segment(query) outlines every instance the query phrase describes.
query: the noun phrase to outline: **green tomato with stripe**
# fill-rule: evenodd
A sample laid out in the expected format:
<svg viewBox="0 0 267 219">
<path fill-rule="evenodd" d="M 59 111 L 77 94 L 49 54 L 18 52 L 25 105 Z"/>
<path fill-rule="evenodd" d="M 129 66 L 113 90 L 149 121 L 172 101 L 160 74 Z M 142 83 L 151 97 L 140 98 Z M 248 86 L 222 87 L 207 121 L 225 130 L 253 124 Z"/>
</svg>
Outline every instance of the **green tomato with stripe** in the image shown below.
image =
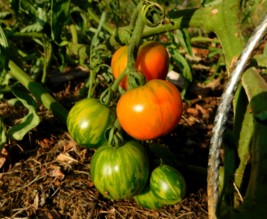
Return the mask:
<svg viewBox="0 0 267 219">
<path fill-rule="evenodd" d="M 140 193 L 139 193 L 133 197 L 136 202 L 141 206 L 144 208 L 152 209 L 152 210 L 161 208 L 161 207 L 165 205 L 164 201 L 155 195 L 150 188 L 148 184 Z"/>
<path fill-rule="evenodd" d="M 80 146 L 84 146 L 88 148 L 97 148 L 106 142 L 105 137 L 105 133 L 107 129 L 113 124 L 116 118 L 115 112 L 109 107 L 99 102 L 99 100 L 94 98 L 86 98 L 77 102 L 70 110 L 67 117 L 67 128 L 70 135 Z"/>
<path fill-rule="evenodd" d="M 95 186 L 100 193 L 105 197 L 114 200 L 126 199 L 132 197 L 138 193 L 143 190 L 148 181 L 149 177 L 149 159 L 147 154 L 142 144 L 136 141 L 130 141 L 120 147 L 113 147 L 109 145 L 104 145 L 98 148 L 94 154 L 91 161 L 90 166 L 90 171 L 92 180 Z"/>
<path fill-rule="evenodd" d="M 150 178 L 150 188 L 154 194 L 158 197 L 166 204 L 170 205 L 175 204 L 181 201 L 185 195 L 186 191 L 186 184 L 185 180 L 183 176 L 178 170 L 171 166 L 163 164 L 155 168 L 152 172 Z"/>
</svg>

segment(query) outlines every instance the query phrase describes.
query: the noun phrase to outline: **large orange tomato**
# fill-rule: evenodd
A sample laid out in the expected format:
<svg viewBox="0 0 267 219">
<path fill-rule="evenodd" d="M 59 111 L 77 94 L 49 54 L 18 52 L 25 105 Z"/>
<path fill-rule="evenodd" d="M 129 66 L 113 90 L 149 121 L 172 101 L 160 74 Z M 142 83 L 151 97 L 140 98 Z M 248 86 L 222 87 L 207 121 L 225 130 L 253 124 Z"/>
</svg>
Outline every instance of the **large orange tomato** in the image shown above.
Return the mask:
<svg viewBox="0 0 267 219">
<path fill-rule="evenodd" d="M 137 70 L 139 70 L 144 74 L 147 81 L 154 79 L 165 79 L 168 72 L 169 60 L 169 55 L 165 47 L 159 42 L 148 41 L 141 45 L 138 51 L 136 62 L 135 66 Z M 111 63 L 111 67 L 115 80 L 120 75 L 127 66 L 128 56 L 128 46 L 123 46 L 116 50 L 112 57 Z M 120 86 L 127 90 L 127 77 L 125 77 L 121 83 Z"/>
<path fill-rule="evenodd" d="M 131 136 L 140 140 L 146 140 L 153 139 L 168 133 L 176 126 L 180 119 L 182 114 L 183 108 L 181 96 L 179 90 L 169 81 L 159 79 L 155 79 L 149 81 L 143 86 L 130 90 L 121 96 L 118 102 L 116 110 L 118 119 L 123 129 Z"/>
</svg>

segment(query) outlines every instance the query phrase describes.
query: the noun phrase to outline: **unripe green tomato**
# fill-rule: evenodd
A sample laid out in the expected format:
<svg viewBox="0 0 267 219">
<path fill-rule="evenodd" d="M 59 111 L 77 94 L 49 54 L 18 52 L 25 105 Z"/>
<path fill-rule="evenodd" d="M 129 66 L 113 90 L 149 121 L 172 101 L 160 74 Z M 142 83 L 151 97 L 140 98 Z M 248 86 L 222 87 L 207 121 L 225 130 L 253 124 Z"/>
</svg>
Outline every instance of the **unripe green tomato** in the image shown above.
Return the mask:
<svg viewBox="0 0 267 219">
<path fill-rule="evenodd" d="M 149 186 L 146 186 L 144 190 L 138 194 L 133 197 L 136 202 L 141 206 L 145 208 L 152 209 L 157 209 L 165 205 L 165 203 L 158 197 L 152 192 Z"/>
<path fill-rule="evenodd" d="M 92 98 L 85 98 L 85 99 L 78 101 L 71 109 L 68 114 L 67 119 L 67 127 L 70 135 L 80 146 L 84 146 L 88 148 L 96 148 L 105 143 L 105 133 L 108 127 L 113 124 L 116 118 L 115 112 L 111 108 L 100 103 L 98 99 Z"/>
<path fill-rule="evenodd" d="M 107 145 L 102 146 L 98 148 L 92 158 L 90 166 L 91 177 L 97 189 L 104 197 L 115 200 L 123 199 L 132 197 L 138 193 L 143 190 L 148 181 L 149 175 L 149 159 L 147 154 L 143 146 L 138 142 L 134 141 L 130 141 L 125 144 L 117 148 Z"/>
<path fill-rule="evenodd" d="M 160 165 L 152 171 L 150 179 L 150 188 L 155 195 L 164 201 L 164 203 L 169 204 L 175 204 L 181 201 L 185 195 L 186 191 L 186 185 L 185 180 L 181 173 L 173 167 L 172 167 L 168 165 Z"/>
</svg>

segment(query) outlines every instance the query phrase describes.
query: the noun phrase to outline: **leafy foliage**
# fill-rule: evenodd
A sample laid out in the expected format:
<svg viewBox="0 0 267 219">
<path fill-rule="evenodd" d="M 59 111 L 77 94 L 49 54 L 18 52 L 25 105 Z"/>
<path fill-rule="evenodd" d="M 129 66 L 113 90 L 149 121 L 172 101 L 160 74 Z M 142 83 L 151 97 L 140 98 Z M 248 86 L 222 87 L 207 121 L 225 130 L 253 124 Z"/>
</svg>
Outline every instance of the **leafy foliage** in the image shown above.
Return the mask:
<svg viewBox="0 0 267 219">
<path fill-rule="evenodd" d="M 38 106 L 35 101 L 30 95 L 26 93 L 24 89 L 17 87 L 13 87 L 12 90 L 13 94 L 15 95 L 17 99 L 13 99 L 13 102 L 9 101 L 9 103 L 14 104 L 19 100 L 23 105 L 25 107 L 28 109 L 28 114 L 22 118 L 22 120 L 17 124 L 11 127 L 8 131 L 8 135 L 11 139 L 16 140 L 22 140 L 25 135 L 39 124 L 41 120 L 37 113 L 38 109 Z"/>
<path fill-rule="evenodd" d="M 3 30 L 0 25 L 0 86 L 3 81 L 7 73 L 8 68 L 9 54 L 9 47 L 8 42 L 6 38 L 5 34 Z"/>
<path fill-rule="evenodd" d="M 60 42 L 61 34 L 63 28 L 65 23 L 68 21 L 69 17 L 70 5 L 71 1 L 69 0 L 63 0 L 57 1 L 59 0 L 53 0 L 52 3 L 51 9 L 52 11 L 51 26 L 52 34 L 51 32 L 52 38 L 55 42 Z"/>
<path fill-rule="evenodd" d="M 1 135 L 0 140 L 0 151 L 5 144 L 7 139 L 6 134 L 6 129 L 1 117 L 0 118 L 0 137 Z"/>
</svg>

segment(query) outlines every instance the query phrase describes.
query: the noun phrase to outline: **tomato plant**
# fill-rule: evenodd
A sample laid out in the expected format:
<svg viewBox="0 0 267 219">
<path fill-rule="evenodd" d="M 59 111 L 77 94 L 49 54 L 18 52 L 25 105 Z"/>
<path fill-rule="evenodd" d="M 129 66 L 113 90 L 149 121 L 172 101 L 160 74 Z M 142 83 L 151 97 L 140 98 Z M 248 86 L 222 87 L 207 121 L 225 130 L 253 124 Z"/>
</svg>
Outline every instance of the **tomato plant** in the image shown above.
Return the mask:
<svg viewBox="0 0 267 219">
<path fill-rule="evenodd" d="M 141 71 L 144 74 L 147 81 L 154 79 L 165 79 L 168 72 L 169 60 L 169 55 L 167 50 L 160 42 L 148 41 L 140 46 L 138 52 L 135 65 L 136 69 Z M 116 50 L 112 57 L 111 63 L 111 67 L 114 77 L 118 78 L 121 73 L 123 72 L 127 65 L 128 59 L 128 46 L 123 46 Z M 120 85 L 125 89 L 127 89 L 127 77 L 124 77 Z"/>
<path fill-rule="evenodd" d="M 176 87 L 172 83 L 165 80 L 155 79 L 150 81 L 145 85 L 131 90 L 122 95 L 118 102 L 116 110 L 118 119 L 123 129 L 131 136 L 137 139 L 142 140 L 146 140 L 153 139 L 166 134 L 170 132 L 177 124 L 181 118 L 183 107 L 181 98 L 180 93 Z"/>
<path fill-rule="evenodd" d="M 147 183 L 149 175 L 149 159 L 147 154 L 143 146 L 139 143 L 135 141 L 130 141 L 120 147 L 113 147 L 108 145 L 102 146 L 98 148 L 92 158 L 90 168 L 91 172 L 91 176 L 95 186 L 102 195 L 108 198 L 116 200 L 120 199 L 129 198 L 141 191 Z"/>
<path fill-rule="evenodd" d="M 267 191 L 266 172 L 266 116 L 266 100 L 267 86 L 261 75 L 266 68 L 266 46 L 261 45 L 267 32 L 259 27 L 252 38 L 258 36 L 258 40 L 247 40 L 253 26 L 258 22 L 261 15 L 265 14 L 267 1 L 213 0 L 192 1 L 189 5 L 177 8 L 176 1 L 166 3 L 168 14 L 154 1 L 103 1 L 100 5 L 93 1 L 82 2 L 66 0 L 58 1 L 11 1 L 3 0 L 1 4 L 0 49 L 0 91 L 1 101 L 7 101 L 9 105 L 15 103 L 14 96 L 29 112 L 22 118 L 10 122 L 4 109 L 0 117 L 0 148 L 9 146 L 15 141 L 21 141 L 29 132 L 40 124 L 39 104 L 43 104 L 47 109 L 51 110 L 58 119 L 66 124 L 68 110 L 49 94 L 45 87 L 54 88 L 78 77 L 73 70 L 81 66 L 86 76 L 90 71 L 89 97 L 97 96 L 103 89 L 112 87 L 104 100 L 115 105 L 118 95 L 118 83 L 111 84 L 114 78 L 106 61 L 110 58 L 111 48 L 116 48 L 120 45 L 128 45 L 128 52 L 124 51 L 116 63 L 122 64 L 119 72 L 123 71 L 127 63 L 131 63 L 130 68 L 144 73 L 147 81 L 151 80 L 150 76 L 157 78 L 166 78 L 159 72 L 165 72 L 164 67 L 168 57 L 165 52 L 149 42 L 141 46 L 138 52 L 138 46 L 143 39 L 160 38 L 164 37 L 168 42 L 172 68 L 179 71 L 190 83 L 193 75 L 196 83 L 200 74 L 192 74 L 194 69 L 207 74 L 208 78 L 221 78 L 221 74 L 231 76 L 229 85 L 221 99 L 221 106 L 216 117 L 211 142 L 208 167 L 208 194 L 210 218 L 217 214 L 221 218 L 264 218 L 266 214 L 265 206 Z M 105 143 L 104 132 L 115 118 L 111 109 L 96 101 L 89 105 L 85 104 L 75 111 L 74 106 L 68 117 L 68 128 L 73 138 L 80 144 L 89 147 L 97 147 Z M 156 105 L 144 94 L 139 96 L 133 93 L 141 101 L 149 102 L 150 109 L 139 117 L 135 117 L 144 107 L 140 104 L 135 106 L 135 112 L 119 120 L 127 132 L 139 139 L 151 139 L 168 132 L 172 126 L 165 128 L 165 123 L 175 124 L 173 110 L 161 110 L 161 104 Z M 233 130 L 228 130 L 234 140 L 230 146 L 236 152 L 225 150 L 223 167 L 219 163 L 222 139 L 232 102 L 234 106 Z M 122 116 L 128 109 L 126 100 L 120 107 Z M 153 87 L 152 91 L 160 102 L 158 91 L 164 94 L 161 90 Z M 237 57 L 242 58 L 244 53 L 248 59 L 243 62 L 236 61 Z M 218 179 L 224 180 L 223 188 L 219 190 Z M 253 58 L 256 61 L 250 62 L 256 48 L 261 48 Z M 127 10 L 123 11 L 122 4 L 127 4 Z M 240 197 L 246 197 L 241 206 Z M 67 69 L 71 70 L 66 74 L 60 74 Z M 243 50 L 246 42 L 249 42 L 247 49 Z M 133 3 L 134 9 L 129 7 L 129 2 Z M 236 93 L 236 87 L 244 87 Z M 261 13 L 252 13 L 260 8 Z M 208 53 L 208 62 L 203 60 Z M 157 59 L 161 54 L 165 54 L 162 59 Z M 211 63 L 219 58 L 218 64 Z M 159 149 L 156 154 L 164 155 Z M 248 163 L 251 171 L 247 174 Z M 131 11 L 132 16 L 128 16 L 127 11 Z M 251 51 L 250 55 L 241 51 Z M 232 206 L 239 207 L 237 212 Z M 249 26 L 243 25 L 249 20 Z M 136 61 L 133 55 L 137 51 Z M 128 20 L 130 25 L 124 26 Z M 236 69 L 241 70 L 236 75 Z M 21 85 L 26 88 L 21 91 Z M 200 59 L 194 55 L 201 55 Z M 207 68 L 201 64 L 208 64 Z M 126 77 L 124 81 L 127 88 Z M 267 18 L 261 25 L 266 23 Z M 132 134 L 133 129 L 137 132 Z M 244 63 L 240 69 L 240 64 Z"/>
<path fill-rule="evenodd" d="M 152 171 L 150 179 L 150 187 L 153 193 L 161 199 L 167 204 L 174 204 L 180 201 L 181 201 L 185 194 L 186 190 L 186 184 L 184 178 L 180 172 L 174 168 L 168 165 L 160 165 Z"/>
<path fill-rule="evenodd" d="M 105 142 L 105 134 L 106 130 L 115 120 L 115 114 L 112 109 L 107 106 L 101 104 L 99 100 L 94 98 L 88 98 L 81 100 L 74 105 L 69 112 L 67 118 L 67 127 L 70 135 L 79 145 L 88 147 L 89 148 L 95 148 L 99 146 Z"/>
</svg>

